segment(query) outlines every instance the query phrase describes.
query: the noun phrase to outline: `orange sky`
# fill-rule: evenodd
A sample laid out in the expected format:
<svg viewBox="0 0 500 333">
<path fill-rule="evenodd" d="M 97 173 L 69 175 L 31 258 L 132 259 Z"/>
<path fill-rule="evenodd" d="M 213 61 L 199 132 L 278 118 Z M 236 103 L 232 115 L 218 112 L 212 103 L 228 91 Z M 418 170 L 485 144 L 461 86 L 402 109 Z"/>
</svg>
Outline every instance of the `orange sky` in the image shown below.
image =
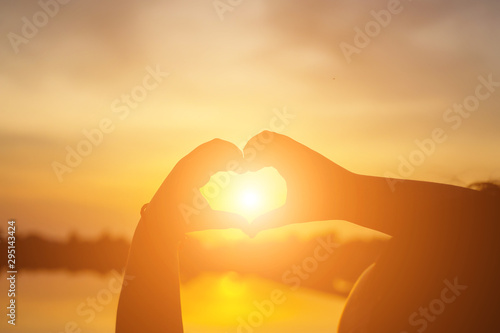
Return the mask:
<svg viewBox="0 0 500 333">
<path fill-rule="evenodd" d="M 499 1 L 404 1 L 397 7 L 388 6 L 388 1 L 245 1 L 223 13 L 217 13 L 212 1 L 116 1 L 74 1 L 52 8 L 52 17 L 45 15 L 37 2 L 2 1 L 0 5 L 1 39 L 0 46 L 0 219 L 16 218 L 21 232 L 36 231 L 52 237 L 62 237 L 74 230 L 91 237 L 105 230 L 130 237 L 136 224 L 142 204 L 148 202 L 161 182 L 178 160 L 198 145 L 215 137 L 226 139 L 241 146 L 252 136 L 275 123 L 276 112 L 292 114 L 279 130 L 325 155 L 354 172 L 383 176 L 388 172 L 397 175 L 401 156 L 408 158 L 417 148 L 415 141 L 429 139 L 436 128 L 442 129 L 446 138 L 415 170 L 400 176 L 465 185 L 475 180 L 500 179 L 500 157 L 498 153 L 500 116 L 500 93 L 483 86 L 479 92 L 490 95 L 464 116 L 446 111 L 456 103 L 473 102 L 480 76 L 500 82 Z M 90 131 L 100 126 L 109 130 L 73 170 L 58 177 L 52 166 L 54 162 L 65 163 L 68 146 L 75 150 L 85 137 L 82 131 Z M 352 45 L 357 51 L 346 58 L 340 45 Z M 367 29 L 372 36 L 355 38 L 357 31 Z M 134 93 L 141 98 L 127 102 L 122 95 Z M 374 23 L 384 13 L 390 13 L 384 24 Z M 38 24 L 34 32 L 25 27 L 27 21 Z M 169 74 L 153 76 L 155 70 Z"/>
</svg>

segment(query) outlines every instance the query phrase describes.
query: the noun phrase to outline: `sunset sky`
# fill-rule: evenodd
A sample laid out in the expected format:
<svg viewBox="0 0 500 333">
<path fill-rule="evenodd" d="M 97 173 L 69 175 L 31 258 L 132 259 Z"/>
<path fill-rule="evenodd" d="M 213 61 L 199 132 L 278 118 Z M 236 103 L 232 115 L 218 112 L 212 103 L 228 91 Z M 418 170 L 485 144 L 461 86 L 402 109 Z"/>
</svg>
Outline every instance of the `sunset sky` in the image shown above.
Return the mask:
<svg viewBox="0 0 500 333">
<path fill-rule="evenodd" d="M 465 185 L 476 180 L 500 179 L 500 84 L 485 85 L 486 81 L 500 82 L 500 1 L 403 1 L 398 5 L 393 1 L 274 1 L 250 0 L 218 2 L 219 13 L 212 0 L 192 1 L 73 0 L 56 6 L 49 0 L 51 15 L 44 14 L 38 1 L 0 1 L 0 185 L 0 220 L 17 219 L 19 232 L 38 232 L 57 239 L 76 231 L 91 238 L 105 231 L 131 238 L 142 205 L 148 201 L 177 161 L 201 143 L 220 137 L 242 147 L 251 136 L 276 125 L 277 114 L 288 115 L 277 130 L 312 148 L 353 172 L 381 176 L 388 175 Z M 67 147 L 77 150 L 87 132 L 102 126 L 108 131 L 72 171 L 57 175 L 53 163 L 67 164 Z M 437 128 L 444 138 L 422 162 L 404 175 L 399 170 L 402 157 L 418 156 L 416 140 L 427 142 Z M 473 111 L 453 112 L 452 105 L 463 103 Z M 124 96 L 134 93 L 141 99 L 127 102 Z M 345 53 L 346 48 L 357 52 Z"/>
</svg>

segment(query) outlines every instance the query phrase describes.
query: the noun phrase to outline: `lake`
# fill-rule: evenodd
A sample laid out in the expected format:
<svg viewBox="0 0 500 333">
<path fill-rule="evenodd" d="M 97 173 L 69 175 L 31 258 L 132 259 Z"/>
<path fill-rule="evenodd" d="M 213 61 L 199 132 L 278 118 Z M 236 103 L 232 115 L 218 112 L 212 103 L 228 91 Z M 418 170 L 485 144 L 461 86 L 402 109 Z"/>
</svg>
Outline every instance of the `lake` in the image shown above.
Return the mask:
<svg viewBox="0 0 500 333">
<path fill-rule="evenodd" d="M 205 273 L 190 281 L 182 286 L 182 305 L 186 333 L 303 333 L 334 333 L 346 298 L 303 288 L 292 291 L 288 285 L 269 281 L 256 276 L 242 276 L 233 272 L 226 273 Z M 7 323 L 8 318 L 4 315 L 0 327 L 1 332 L 32 333 L 38 332 L 63 333 L 76 333 L 80 332 L 105 333 L 113 333 L 120 286 L 122 277 L 116 272 L 103 275 L 92 273 L 74 273 L 47 271 L 29 271 L 18 274 L 16 290 L 16 308 L 17 314 L 15 327 Z M 8 304 L 7 291 L 9 287 L 4 273 L 0 282 L 4 310 Z M 275 295 L 279 295 L 279 302 L 275 303 Z"/>
</svg>

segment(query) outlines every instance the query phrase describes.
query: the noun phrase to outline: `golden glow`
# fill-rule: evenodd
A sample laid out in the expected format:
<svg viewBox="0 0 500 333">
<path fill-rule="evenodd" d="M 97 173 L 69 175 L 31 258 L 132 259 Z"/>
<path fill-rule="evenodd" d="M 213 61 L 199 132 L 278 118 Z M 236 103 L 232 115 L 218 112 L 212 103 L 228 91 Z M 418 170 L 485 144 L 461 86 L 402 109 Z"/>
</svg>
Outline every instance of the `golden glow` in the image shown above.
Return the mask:
<svg viewBox="0 0 500 333">
<path fill-rule="evenodd" d="M 245 189 L 240 195 L 241 204 L 248 209 L 257 209 L 260 203 L 261 195 L 256 191 L 252 189 Z"/>
<path fill-rule="evenodd" d="M 239 280 L 239 275 L 235 272 L 229 272 L 221 278 L 218 285 L 219 289 L 219 293 L 225 297 L 223 298 L 236 298 L 240 297 L 246 293 L 247 289 L 246 284 Z"/>
<path fill-rule="evenodd" d="M 496 72 L 500 50 L 496 41 L 500 21 L 482 14 L 488 3 L 464 2 L 451 11 L 449 6 L 405 8 L 402 19 L 394 22 L 349 62 L 339 47 L 340 42 L 353 43 L 355 25 L 363 29 L 368 21 L 373 2 L 323 2 L 314 10 L 308 2 L 247 1 L 224 14 L 223 22 L 208 0 L 198 5 L 185 1 L 106 2 L 105 9 L 97 0 L 76 6 L 61 6 L 60 13 L 27 44 L 21 43 L 17 54 L 5 37 L 2 55 L 0 134 L 2 157 L 0 165 L 0 219 L 18 218 L 24 232 L 62 240 L 73 232 L 86 239 L 106 232 L 130 240 L 139 221 L 141 205 L 148 203 L 175 164 L 198 145 L 218 137 L 242 147 L 263 128 L 274 129 L 306 145 L 354 173 L 381 176 L 398 172 L 399 156 L 407 157 L 435 128 L 451 128 L 442 118 L 452 102 L 461 102 L 469 94 L 473 94 L 477 76 Z M 495 154 L 500 140 L 497 92 L 456 131 L 448 131 L 449 139 L 409 178 L 465 185 L 483 179 L 500 179 L 500 154 Z M 117 297 L 90 324 L 74 314 L 78 305 L 107 285 L 110 278 L 64 276 L 60 273 L 25 273 L 20 303 L 24 304 L 19 332 L 60 331 L 68 320 L 76 320 L 84 330 L 101 333 L 113 330 Z M 252 302 L 270 299 L 264 288 L 289 290 L 289 286 L 256 281 L 232 274 L 219 276 L 200 275 L 183 288 L 188 332 L 237 332 L 237 317 L 246 318 L 257 309 Z M 251 182 L 252 174 L 232 176 L 230 185 L 207 188 L 207 197 L 213 209 L 235 211 L 250 220 L 285 203 L 287 185 L 271 168 L 256 175 L 275 175 Z M 330 314 L 340 314 L 328 301 L 302 288 L 287 295 L 288 299 L 256 332 L 318 332 L 337 321 Z M 263 232 L 251 240 L 239 229 L 199 231 L 195 234 L 207 248 L 230 244 L 296 236 L 300 240 L 331 232 L 353 237 L 374 235 L 370 230 L 341 220 L 292 225 Z M 33 1 L 2 1 L 0 5 L 5 30 L 21 35 L 22 17 L 32 18 L 41 8 Z M 82 131 L 93 134 L 92 151 L 81 162 L 68 164 L 68 149 L 89 141 Z M 123 96 L 142 90 L 145 81 L 149 85 L 146 98 L 123 103 Z M 110 120 L 114 130 L 100 137 L 95 131 L 103 120 Z M 158 80 L 143 80 L 148 74 L 146 67 L 171 74 Z M 59 181 L 53 168 L 54 161 L 68 167 Z M 272 330 L 273 324 L 281 319 L 279 310 L 286 314 L 282 329 Z M 464 35 L 460 23 L 465 21 L 478 23 Z M 336 280 L 336 289 L 348 288 Z M 221 323 L 234 326 L 208 328 Z M 2 279 L 0 290 L 5 290 L 6 279 Z M 319 24 L 303 24 L 312 20 Z"/>
<path fill-rule="evenodd" d="M 424 29 L 414 29 L 411 24 L 384 30 L 385 37 L 372 42 L 368 50 L 352 55 L 352 64 L 348 63 L 339 47 L 332 47 L 332 40 L 353 43 L 353 25 L 364 26 L 369 18 L 355 15 L 346 20 L 341 13 L 361 13 L 370 11 L 371 2 L 343 2 L 341 11 L 334 2 L 322 2 L 321 11 L 310 10 L 306 1 L 283 6 L 281 2 L 248 2 L 224 14 L 231 27 L 222 24 L 212 5 L 193 6 L 185 1 L 134 2 L 130 6 L 110 1 L 121 10 L 103 20 L 102 6 L 95 2 L 65 10 L 66 19 L 42 29 L 29 44 L 20 43 L 18 55 L 4 39 L 7 52 L 2 53 L 5 75 L 0 76 L 0 90 L 4 96 L 0 118 L 2 157 L 0 175 L 4 175 L 0 196 L 2 219 L 16 217 L 25 221 L 45 221 L 25 224 L 24 230 L 62 239 L 74 231 L 93 238 L 104 230 L 131 239 L 141 206 L 149 201 L 175 164 L 198 145 L 217 137 L 242 146 L 263 128 L 275 129 L 310 147 L 353 172 L 378 176 L 397 171 L 400 153 L 406 156 L 415 148 L 414 141 L 424 139 L 433 128 L 449 126 L 441 117 L 451 101 L 462 101 L 476 83 L 476 73 L 489 73 L 499 55 L 494 28 L 489 29 L 484 25 L 465 36 L 457 32 L 462 15 L 483 20 L 475 2 L 468 2 L 471 10 L 453 10 L 454 19 L 449 19 L 450 11 L 441 8 Z M 476 180 L 500 178 L 500 156 L 492 153 L 498 147 L 498 112 L 494 112 L 495 103 L 487 102 L 467 127 L 453 132 L 453 136 L 429 162 L 417 168 L 411 178 L 465 185 Z M 77 167 L 70 166 L 59 181 L 51 165 L 54 161 L 66 165 L 67 145 L 73 149 L 87 139 L 81 132 L 93 133 L 104 119 L 111 121 L 114 130 L 104 135 Z M 20 32 L 22 16 L 32 17 L 39 8 L 26 1 L 1 2 L 5 31 Z M 142 102 L 122 103 L 123 96 L 141 87 L 148 72 L 145 67 L 172 74 L 158 82 L 146 81 L 155 86 Z M 425 12 L 408 10 L 409 22 L 419 22 L 419 15 L 428 16 Z M 463 37 L 481 45 L 481 52 L 464 47 Z M 299 18 L 318 18 L 322 24 L 304 26 Z M 283 11 L 287 12 L 280 24 L 267 17 Z M 403 59 L 412 63 L 403 74 L 399 68 Z M 392 43 L 402 33 L 408 34 L 403 43 Z M 441 64 L 450 58 L 458 60 L 444 69 Z M 248 18 L 259 22 L 259 30 L 248 24 Z M 447 71 L 437 78 L 436 69 Z M 308 232 L 309 225 L 302 225 L 301 230 Z M 75 26 L 72 17 L 77 17 L 80 23 Z M 129 113 L 115 112 L 117 107 Z M 90 214 L 74 214 L 80 210 Z"/>
<path fill-rule="evenodd" d="M 259 171 L 241 174 L 223 172 L 213 175 L 209 182 L 200 189 L 203 195 L 209 203 L 212 209 L 232 212 L 237 213 L 247 218 L 250 222 L 259 216 L 283 205 L 286 200 L 286 182 L 274 168 L 265 168 Z"/>
<path fill-rule="evenodd" d="M 311 327 L 325 327 L 325 323 L 338 322 L 345 299 L 341 297 L 308 290 L 304 287 L 290 293 L 290 286 L 261 278 L 257 276 L 247 276 L 232 272 L 225 273 L 204 273 L 182 286 L 182 303 L 183 317 L 186 327 L 186 331 L 199 332 L 246 332 L 240 327 L 242 321 L 247 322 L 260 313 L 258 306 L 271 299 L 271 293 L 277 290 L 282 291 L 287 300 L 283 303 L 275 305 L 273 314 L 265 319 L 259 331 L 266 332 L 285 332 L 290 333 L 309 332 Z"/>
</svg>

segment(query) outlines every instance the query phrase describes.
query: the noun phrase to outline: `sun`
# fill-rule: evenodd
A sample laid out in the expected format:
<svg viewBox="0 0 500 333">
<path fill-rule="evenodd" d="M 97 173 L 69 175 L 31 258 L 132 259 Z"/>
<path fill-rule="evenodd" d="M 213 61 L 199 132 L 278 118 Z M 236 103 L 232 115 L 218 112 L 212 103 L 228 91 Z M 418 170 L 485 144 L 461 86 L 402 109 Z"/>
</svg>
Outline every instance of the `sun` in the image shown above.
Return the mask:
<svg viewBox="0 0 500 333">
<path fill-rule="evenodd" d="M 265 168 L 257 172 L 252 172 L 240 175 L 233 173 L 218 173 L 212 176 L 211 180 L 204 186 L 200 190 L 202 194 L 208 201 L 212 209 L 232 212 L 237 213 L 243 216 L 250 222 L 259 216 L 279 207 L 285 203 L 286 199 L 286 183 L 279 173 L 273 168 Z"/>
<path fill-rule="evenodd" d="M 224 210 L 229 210 L 240 214 L 246 217 L 250 222 L 270 208 L 266 207 L 270 204 L 269 191 L 265 187 L 265 183 L 262 179 L 256 180 L 254 175 L 248 175 L 234 180 L 233 188 L 229 188 L 227 192 L 232 192 L 232 197 L 226 200 L 226 204 L 232 207 L 228 207 Z"/>
<path fill-rule="evenodd" d="M 243 208 L 250 209 L 258 209 L 261 199 L 261 195 L 256 190 L 252 189 L 243 189 L 240 194 L 240 201 Z"/>
</svg>

